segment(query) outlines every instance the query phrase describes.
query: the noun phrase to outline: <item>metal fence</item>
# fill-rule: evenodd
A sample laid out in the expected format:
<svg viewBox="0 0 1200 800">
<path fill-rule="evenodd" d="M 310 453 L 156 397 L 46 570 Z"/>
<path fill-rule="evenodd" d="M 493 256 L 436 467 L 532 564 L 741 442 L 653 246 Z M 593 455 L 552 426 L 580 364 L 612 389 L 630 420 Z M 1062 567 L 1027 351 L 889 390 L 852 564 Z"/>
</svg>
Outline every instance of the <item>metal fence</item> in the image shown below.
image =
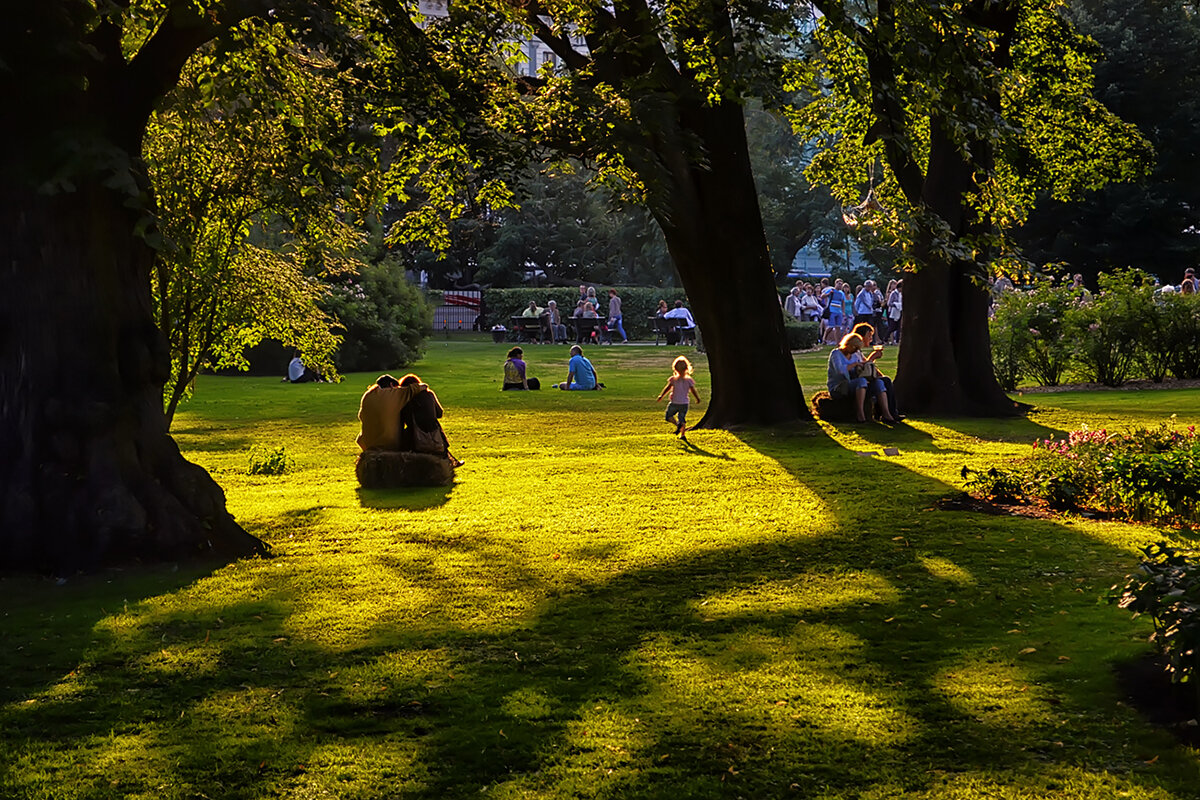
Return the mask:
<svg viewBox="0 0 1200 800">
<path fill-rule="evenodd" d="M 480 291 L 446 291 L 443 296 L 443 305 L 434 308 L 433 330 L 440 331 L 462 330 L 469 331 L 475 329 L 476 319 L 480 316 L 482 295 Z"/>
</svg>

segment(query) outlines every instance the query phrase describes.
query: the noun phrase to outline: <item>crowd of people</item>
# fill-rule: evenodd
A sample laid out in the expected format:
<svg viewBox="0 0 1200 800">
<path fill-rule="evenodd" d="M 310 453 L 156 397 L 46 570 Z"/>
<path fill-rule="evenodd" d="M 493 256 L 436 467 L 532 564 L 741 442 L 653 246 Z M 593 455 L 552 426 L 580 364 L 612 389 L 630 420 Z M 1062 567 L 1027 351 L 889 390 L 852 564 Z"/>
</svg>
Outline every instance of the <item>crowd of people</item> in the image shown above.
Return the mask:
<svg viewBox="0 0 1200 800">
<path fill-rule="evenodd" d="M 822 278 L 817 284 L 798 280 L 782 302 L 784 311 L 797 320 L 815 322 L 820 325 L 820 341 L 825 344 L 839 343 L 855 324 L 868 323 L 879 333 L 879 344 L 898 344 L 900 340 L 903 303 L 903 279 L 897 279 L 888 281 L 886 289 L 881 290 L 875 281 L 869 279 L 854 287 L 840 279 Z"/>
<path fill-rule="evenodd" d="M 588 331 L 587 338 L 590 342 L 594 331 L 597 343 L 610 344 L 618 340 L 622 343 L 628 343 L 628 336 L 623 324 L 622 300 L 617 289 L 613 288 L 607 291 L 607 310 L 602 304 L 595 287 L 580 285 L 578 297 L 570 318 L 597 320 L 597 324 L 591 327 L 576 325 L 578 345 L 584 343 L 584 330 Z M 548 300 L 545 307 L 539 306 L 536 301 L 530 301 L 529 306 L 521 312 L 520 316 L 539 320 L 537 342 L 564 343 L 568 342 L 568 332 L 564 317 L 555 300 Z"/>
<path fill-rule="evenodd" d="M 547 300 L 545 307 L 532 300 L 518 315 L 525 320 L 537 320 L 536 324 L 528 326 L 525 331 L 531 341 L 542 343 L 568 343 L 570 338 L 567 320 L 596 320 L 592 325 L 573 323 L 576 344 L 599 344 L 628 343 L 629 337 L 624 325 L 623 302 L 618 290 L 613 288 L 607 290 L 605 306 L 595 287 L 580 285 L 578 298 L 571 314 L 563 314 L 555 300 Z M 659 300 L 656 317 L 670 320 L 682 339 L 695 341 L 696 324 L 689 309 L 680 301 L 676 301 L 672 309 L 665 300 Z M 496 330 L 505 330 L 498 326 Z"/>
</svg>

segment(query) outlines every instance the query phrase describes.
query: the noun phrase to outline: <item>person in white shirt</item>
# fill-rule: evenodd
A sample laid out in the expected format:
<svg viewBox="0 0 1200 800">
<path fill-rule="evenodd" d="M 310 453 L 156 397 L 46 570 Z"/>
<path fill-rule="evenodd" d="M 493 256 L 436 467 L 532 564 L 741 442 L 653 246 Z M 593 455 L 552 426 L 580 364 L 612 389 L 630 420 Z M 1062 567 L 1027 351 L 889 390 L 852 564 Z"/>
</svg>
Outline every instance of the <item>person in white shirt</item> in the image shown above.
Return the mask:
<svg viewBox="0 0 1200 800">
<path fill-rule="evenodd" d="M 895 288 L 890 291 L 886 302 L 887 320 L 887 329 L 886 338 L 890 341 L 899 344 L 901 335 L 903 279 L 896 281 Z"/>
<path fill-rule="evenodd" d="M 853 303 L 854 319 L 855 325 L 865 322 L 870 323 L 874 315 L 874 296 L 875 282 L 868 279 L 856 295 Z"/>
<path fill-rule="evenodd" d="M 685 321 L 679 325 L 683 328 L 695 328 L 695 322 L 689 310 L 683 306 L 682 301 L 676 300 L 675 307 L 667 312 L 664 317 L 668 319 L 677 319 Z"/>
<path fill-rule="evenodd" d="M 664 316 L 665 319 L 678 321 L 674 324 L 678 327 L 680 339 L 685 338 L 694 338 L 696 324 L 690 312 L 683 304 L 681 300 L 675 300 L 675 307 L 668 311 Z M 668 344 L 675 344 L 671 342 L 668 336 Z"/>
<path fill-rule="evenodd" d="M 300 357 L 298 352 L 294 352 L 294 356 L 289 363 L 286 381 L 292 383 L 316 382 L 321 380 L 320 375 L 305 366 Z"/>
<path fill-rule="evenodd" d="M 801 287 L 797 284 L 791 291 L 785 300 L 783 305 L 784 311 L 793 317 L 798 319 L 802 318 L 802 306 L 803 292 Z"/>
</svg>

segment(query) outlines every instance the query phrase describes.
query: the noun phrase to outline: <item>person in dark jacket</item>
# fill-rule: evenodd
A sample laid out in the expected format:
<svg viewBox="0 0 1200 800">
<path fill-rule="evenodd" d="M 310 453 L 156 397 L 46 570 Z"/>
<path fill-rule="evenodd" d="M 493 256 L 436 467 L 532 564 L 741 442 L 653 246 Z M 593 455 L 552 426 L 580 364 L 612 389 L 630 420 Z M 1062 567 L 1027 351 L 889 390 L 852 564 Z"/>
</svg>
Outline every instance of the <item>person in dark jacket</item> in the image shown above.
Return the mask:
<svg viewBox="0 0 1200 800">
<path fill-rule="evenodd" d="M 450 454 L 448 440 L 439 421 L 445 412 L 432 389 L 426 389 L 405 405 L 401 411 L 402 430 L 400 440 L 402 450 L 445 456 L 455 467 L 461 466 L 464 462 Z M 400 386 L 422 385 L 419 377 L 410 373 L 400 380 Z"/>
</svg>

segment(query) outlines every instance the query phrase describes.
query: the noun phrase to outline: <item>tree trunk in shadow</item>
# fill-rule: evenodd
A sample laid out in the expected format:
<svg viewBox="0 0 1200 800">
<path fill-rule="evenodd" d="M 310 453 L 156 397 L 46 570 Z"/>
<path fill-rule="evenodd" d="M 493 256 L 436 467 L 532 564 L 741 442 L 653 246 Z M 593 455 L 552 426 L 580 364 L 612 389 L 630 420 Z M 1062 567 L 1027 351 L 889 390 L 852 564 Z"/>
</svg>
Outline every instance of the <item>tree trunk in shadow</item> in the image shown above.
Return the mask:
<svg viewBox="0 0 1200 800">
<path fill-rule="evenodd" d="M 978 416 L 1012 416 L 1022 408 L 1003 392 L 993 370 L 988 323 L 988 295 L 985 266 L 973 261 L 948 261 L 932 244 L 940 234 L 924 229 L 916 253 L 920 269 L 905 276 L 901 344 L 895 382 L 898 402 L 903 413 Z M 921 192 L 923 205 L 947 223 L 955 240 L 983 231 L 984 225 L 967 205 L 967 198 L 977 191 L 974 169 L 935 117 L 931 126 L 929 164 Z M 989 152 L 987 144 L 979 141 L 976 150 Z"/>
<path fill-rule="evenodd" d="M 742 109 L 734 103 L 707 105 L 679 100 L 677 126 L 700 139 L 708 162 L 702 165 L 690 160 L 683 150 L 660 149 L 658 153 L 669 177 L 662 207 L 654 210 L 703 336 L 711 372 L 712 389 L 706 412 L 696 427 L 718 428 L 749 424 L 769 425 L 810 417 L 787 342 L 750 165 Z"/>
<path fill-rule="evenodd" d="M 264 543 L 244 531 L 226 511 L 223 491 L 203 469 L 185 460 L 168 434 L 162 407 L 166 367 L 165 344 L 152 320 L 149 284 L 151 249 L 133 233 L 138 214 L 125 207 L 123 195 L 94 182 L 51 195 L 8 185 L 0 191 L 0 249 L 3 289 L 0 293 L 0 503 L 0 567 L 67 572 L 120 562 L 205 556 L 227 558 L 267 552 Z"/>
</svg>

